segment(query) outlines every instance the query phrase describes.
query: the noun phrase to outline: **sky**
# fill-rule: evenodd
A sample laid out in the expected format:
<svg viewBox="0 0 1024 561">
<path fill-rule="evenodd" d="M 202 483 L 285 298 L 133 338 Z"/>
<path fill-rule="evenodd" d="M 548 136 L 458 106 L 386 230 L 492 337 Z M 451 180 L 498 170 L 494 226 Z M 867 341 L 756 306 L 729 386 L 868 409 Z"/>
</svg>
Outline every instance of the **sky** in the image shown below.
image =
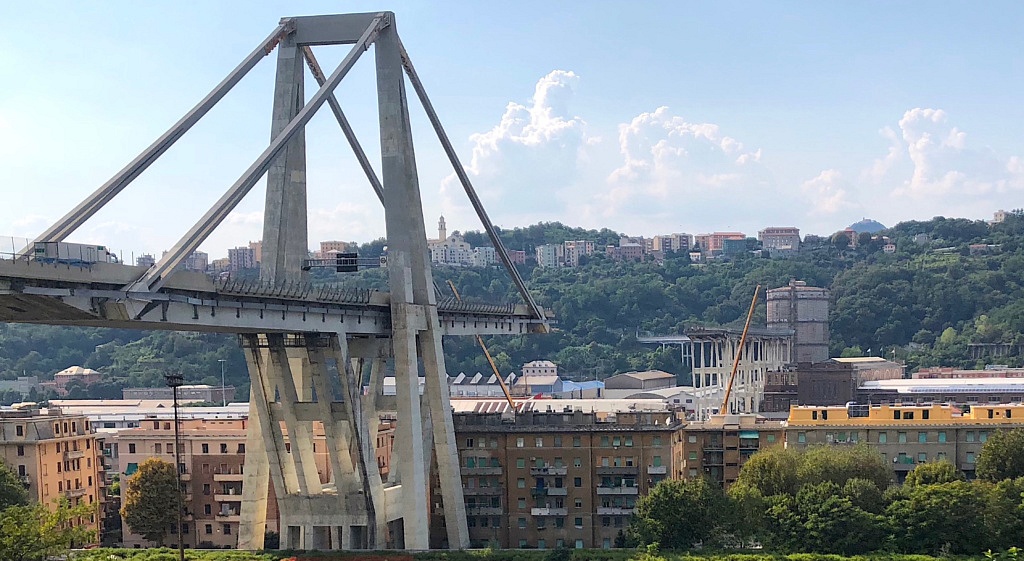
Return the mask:
<svg viewBox="0 0 1024 561">
<path fill-rule="evenodd" d="M 4 2 L 0 14 L 11 24 L 0 38 L 0 190 L 0 253 L 11 236 L 34 238 L 120 170 L 200 100 L 272 30 L 282 16 L 391 10 L 408 52 L 493 222 L 507 228 L 549 221 L 647 236 L 679 232 L 742 231 L 752 235 L 765 226 L 797 226 L 804 233 L 829 234 L 865 217 L 887 224 L 936 216 L 988 219 L 994 210 L 1024 207 L 1024 6 L 1017 2 L 447 2 L 250 2 Z M 263 61 L 163 157 L 68 239 L 106 245 L 128 258 L 169 249 L 252 163 L 269 142 L 275 53 Z M 383 211 L 327 107 L 306 127 L 310 248 L 322 240 L 368 241 L 384 235 Z M 429 236 L 442 213 L 450 231 L 481 227 L 414 97 L 410 106 L 425 219 Z M 372 161 L 379 162 L 372 48 L 340 85 L 337 95 Z M 215 258 L 262 236 L 263 180 L 201 247 Z M 315 48 L 324 70 L 333 70 L 349 48 L 341 46 Z M 306 97 L 317 89 L 307 74 Z"/>
</svg>

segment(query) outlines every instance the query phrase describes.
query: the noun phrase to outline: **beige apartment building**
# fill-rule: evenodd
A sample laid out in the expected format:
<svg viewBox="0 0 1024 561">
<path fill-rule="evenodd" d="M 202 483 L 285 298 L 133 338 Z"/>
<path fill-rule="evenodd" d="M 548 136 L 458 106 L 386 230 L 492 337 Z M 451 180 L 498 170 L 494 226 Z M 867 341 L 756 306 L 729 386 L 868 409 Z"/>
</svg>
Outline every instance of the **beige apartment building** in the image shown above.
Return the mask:
<svg viewBox="0 0 1024 561">
<path fill-rule="evenodd" d="M 688 423 L 674 435 L 672 466 L 676 466 L 673 475 L 674 479 L 692 479 L 706 476 L 724 488 L 728 488 L 736 480 L 743 465 L 751 456 L 760 450 L 776 445 L 785 445 L 785 423 L 781 421 L 768 421 L 754 414 L 735 415 L 713 415 L 708 421 Z"/>
<path fill-rule="evenodd" d="M 0 412 L 0 459 L 15 471 L 28 491 L 31 499 L 54 509 L 61 499 L 67 499 L 72 506 L 83 504 L 95 505 L 95 513 L 76 522 L 98 533 L 104 497 L 103 469 L 95 433 L 87 418 L 79 415 L 62 415 L 58 408 L 43 409 L 33 408 L 14 409 L 2 408 Z"/>
<path fill-rule="evenodd" d="M 454 418 L 470 537 L 473 548 L 494 544 L 507 548 L 612 548 L 620 532 L 624 532 L 638 497 L 672 473 L 672 440 L 679 423 L 673 413 L 592 413 L 572 412 L 524 412 L 514 417 L 500 414 L 456 414 Z M 438 546 L 445 545 L 444 512 L 435 496 L 431 541 Z"/>
<path fill-rule="evenodd" d="M 185 497 L 185 517 L 182 533 L 185 546 L 191 548 L 232 548 L 236 546 L 240 520 L 245 446 L 249 428 L 248 419 L 189 419 L 180 421 L 181 450 L 179 465 Z M 174 464 L 174 421 L 167 419 L 148 419 L 140 422 L 140 427 L 123 430 L 108 438 L 105 445 L 110 455 L 116 458 L 125 479 L 135 473 L 142 462 L 154 457 Z M 394 436 L 394 424 L 389 421 L 380 423 L 377 439 L 377 463 L 383 477 L 387 477 Z M 314 426 L 313 447 L 318 472 L 323 483 L 329 482 L 331 475 L 323 426 L 317 422 Z M 276 496 L 271 482 L 268 502 L 267 531 L 280 532 Z M 147 547 L 153 545 L 123 525 L 123 546 L 136 548 Z M 176 548 L 178 542 L 176 533 L 168 536 L 166 543 Z M 127 485 L 122 485 L 122 501 Z"/>
</svg>

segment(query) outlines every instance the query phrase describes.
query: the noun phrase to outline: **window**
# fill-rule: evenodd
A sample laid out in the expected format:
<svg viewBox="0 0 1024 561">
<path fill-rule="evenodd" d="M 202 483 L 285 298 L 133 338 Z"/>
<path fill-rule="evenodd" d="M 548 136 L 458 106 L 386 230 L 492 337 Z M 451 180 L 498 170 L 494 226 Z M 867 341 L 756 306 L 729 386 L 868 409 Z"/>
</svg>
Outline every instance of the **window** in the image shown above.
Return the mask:
<svg viewBox="0 0 1024 561">
<path fill-rule="evenodd" d="M 608 447 L 610 444 L 610 440 L 608 436 L 602 436 L 600 440 L 600 446 L 603 447 Z"/>
<path fill-rule="evenodd" d="M 967 452 L 966 453 L 966 463 L 975 463 L 975 452 L 969 451 Z"/>
<path fill-rule="evenodd" d="M 228 445 L 225 443 L 221 443 L 220 446 L 220 453 L 223 454 L 227 454 L 228 450 Z"/>
<path fill-rule="evenodd" d="M 927 432 L 926 432 L 920 431 L 922 432 L 918 432 L 918 443 L 927 443 Z"/>
<path fill-rule="evenodd" d="M 523 448 L 525 443 L 525 441 L 523 437 L 518 437 L 516 440 L 516 447 L 519 448 Z"/>
<path fill-rule="evenodd" d="M 204 507 L 204 512 L 207 516 L 212 514 L 212 509 L 210 504 L 205 504 Z"/>
<path fill-rule="evenodd" d="M 577 528 L 582 528 L 583 526 L 583 518 L 581 517 L 575 517 L 574 520 L 574 526 Z"/>
<path fill-rule="evenodd" d="M 501 518 L 496 516 L 492 518 L 491 526 L 494 528 L 500 528 L 501 526 Z"/>
<path fill-rule="evenodd" d="M 657 447 L 661 446 L 662 444 L 662 440 L 661 436 L 654 436 L 652 439 L 652 446 Z"/>
<path fill-rule="evenodd" d="M 128 448 L 129 453 L 133 454 L 136 453 L 136 447 L 135 443 L 129 443 Z"/>
<path fill-rule="evenodd" d="M 226 535 L 231 535 L 231 526 L 228 524 L 223 524 L 223 534 Z"/>
<path fill-rule="evenodd" d="M 564 528 L 565 518 L 563 517 L 557 517 L 555 520 L 555 524 L 556 528 Z"/>
<path fill-rule="evenodd" d="M 525 480 L 524 478 L 518 478 L 517 481 L 517 488 L 524 488 L 526 487 Z"/>
<path fill-rule="evenodd" d="M 517 458 L 516 461 L 516 467 L 519 468 L 525 468 L 525 458 Z"/>
<path fill-rule="evenodd" d="M 466 441 L 466 447 L 469 448 L 473 448 L 474 446 L 474 439 L 472 438 L 467 438 Z"/>
<path fill-rule="evenodd" d="M 470 469 L 475 468 L 476 468 L 476 457 L 466 457 L 465 460 L 466 468 Z"/>
<path fill-rule="evenodd" d="M 208 454 L 209 452 L 209 444 L 204 442 L 201 446 L 202 453 L 204 454 Z"/>
<path fill-rule="evenodd" d="M 517 502 L 517 507 L 520 509 L 525 509 L 526 507 L 526 499 L 524 498 L 519 498 Z"/>
<path fill-rule="evenodd" d="M 979 434 L 979 441 L 983 443 L 987 442 L 988 436 L 988 432 L 986 431 L 980 431 Z"/>
<path fill-rule="evenodd" d="M 519 517 L 518 520 L 518 526 L 521 530 L 522 529 L 526 528 L 526 518 L 524 517 Z"/>
<path fill-rule="evenodd" d="M 580 498 L 576 498 L 574 502 L 574 506 L 578 509 L 583 507 L 582 499 Z"/>
<path fill-rule="evenodd" d="M 766 438 L 767 442 L 770 444 L 775 442 L 776 440 L 776 435 L 772 434 L 768 434 Z"/>
<path fill-rule="evenodd" d="M 554 447 L 562 447 L 562 437 L 560 436 L 555 436 L 554 439 Z"/>
<path fill-rule="evenodd" d="M 695 451 L 690 451 L 688 457 L 689 460 L 697 460 L 698 453 Z"/>
<path fill-rule="evenodd" d="M 630 447 L 634 446 L 633 445 L 633 437 L 631 436 L 626 436 L 624 440 L 625 446 Z"/>
<path fill-rule="evenodd" d="M 798 443 L 802 443 L 800 444 L 806 443 L 806 433 L 802 431 L 800 431 L 799 433 L 798 431 L 797 439 Z"/>
<path fill-rule="evenodd" d="M 577 436 L 573 436 L 573 447 L 581 447 L 581 437 Z"/>
<path fill-rule="evenodd" d="M 580 477 L 575 477 L 573 481 L 574 483 L 574 487 L 578 488 L 582 487 L 582 478 Z"/>
<path fill-rule="evenodd" d="M 690 468 L 688 472 L 688 476 L 692 478 L 697 476 L 697 470 L 694 468 Z"/>
<path fill-rule="evenodd" d="M 613 447 L 617 447 L 621 446 L 621 437 L 615 436 L 617 437 L 613 437 L 612 441 Z"/>
<path fill-rule="evenodd" d="M 697 439 L 696 435 L 688 435 L 688 442 L 691 443 L 696 443 L 697 441 Z"/>
<path fill-rule="evenodd" d="M 938 434 L 938 441 L 939 443 L 943 443 L 947 442 L 947 433 L 944 431 L 939 431 Z"/>
<path fill-rule="evenodd" d="M 601 523 L 602 527 L 610 527 L 611 525 L 611 518 L 607 516 L 603 517 L 602 516 Z"/>
<path fill-rule="evenodd" d="M 213 533 L 212 524 L 206 524 L 204 529 L 205 533 L 205 534 L 209 535 Z"/>
<path fill-rule="evenodd" d="M 546 549 L 546 543 L 544 539 L 538 539 L 537 545 L 537 549 Z"/>
<path fill-rule="evenodd" d="M 24 436 L 24 426 L 20 425 L 16 425 L 16 436 Z"/>
<path fill-rule="evenodd" d="M 938 452 L 936 455 L 936 460 L 941 461 L 946 460 L 947 456 L 945 452 Z"/>
<path fill-rule="evenodd" d="M 907 441 L 907 436 L 906 432 L 902 431 L 898 431 L 898 442 L 901 443 L 906 443 Z"/>
<path fill-rule="evenodd" d="M 575 542 L 575 548 L 578 549 L 583 549 L 584 547 L 584 541 L 581 539 L 577 539 Z M 583 526 L 581 525 L 580 526 L 576 526 L 580 528 Z"/>
<path fill-rule="evenodd" d="M 158 443 L 154 444 L 154 453 L 155 453 L 159 454 L 163 452 L 163 448 L 162 443 Z"/>
<path fill-rule="evenodd" d="M 240 454 L 244 454 L 245 452 L 245 444 L 243 443 L 239 443 L 237 447 L 237 453 Z"/>
<path fill-rule="evenodd" d="M 25 450 L 23 445 L 18 445 L 17 448 L 17 455 L 20 456 L 24 456 L 25 454 Z"/>
<path fill-rule="evenodd" d="M 209 484 L 203 484 L 203 495 L 210 495 L 211 493 L 211 485 Z"/>
<path fill-rule="evenodd" d="M 662 460 L 661 456 L 654 456 L 652 462 L 654 467 L 661 467 L 662 465 Z"/>
<path fill-rule="evenodd" d="M 969 442 L 975 442 L 975 433 L 972 431 L 967 431 L 966 436 L 966 441 Z"/>
<path fill-rule="evenodd" d="M 927 454 L 923 452 L 919 453 L 918 454 L 917 459 L 918 463 L 925 463 L 927 460 Z"/>
<path fill-rule="evenodd" d="M 578 468 L 582 466 L 581 458 L 576 457 L 578 458 L 574 458 L 574 467 Z"/>
<path fill-rule="evenodd" d="M 535 447 L 539 448 L 543 447 L 543 438 L 541 437 L 536 437 L 535 440 Z"/>
<path fill-rule="evenodd" d="M 520 549 L 524 549 L 528 547 L 528 543 L 526 539 L 520 539 L 519 542 L 519 547 Z"/>
</svg>

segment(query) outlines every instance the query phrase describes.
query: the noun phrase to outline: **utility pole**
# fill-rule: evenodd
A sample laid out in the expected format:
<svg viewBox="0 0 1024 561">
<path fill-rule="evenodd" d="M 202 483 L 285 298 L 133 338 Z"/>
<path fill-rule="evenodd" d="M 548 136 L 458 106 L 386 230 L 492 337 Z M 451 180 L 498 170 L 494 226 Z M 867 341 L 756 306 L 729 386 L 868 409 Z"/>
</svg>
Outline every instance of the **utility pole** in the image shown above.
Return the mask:
<svg viewBox="0 0 1024 561">
<path fill-rule="evenodd" d="M 226 359 L 217 359 L 221 367 L 221 372 L 222 384 L 221 388 L 222 398 L 222 406 L 226 406 L 226 400 L 225 387 L 226 389 L 225 380 L 225 367 Z"/>
<path fill-rule="evenodd" d="M 165 374 L 166 384 L 172 388 L 172 393 L 174 420 L 174 428 L 175 448 L 174 452 L 177 489 L 177 526 L 179 557 L 179 561 L 185 561 L 184 548 L 183 525 L 183 511 L 184 507 L 181 486 L 181 470 L 180 453 L 181 451 L 178 406 L 178 389 L 183 383 L 183 377 L 179 374 Z"/>
</svg>

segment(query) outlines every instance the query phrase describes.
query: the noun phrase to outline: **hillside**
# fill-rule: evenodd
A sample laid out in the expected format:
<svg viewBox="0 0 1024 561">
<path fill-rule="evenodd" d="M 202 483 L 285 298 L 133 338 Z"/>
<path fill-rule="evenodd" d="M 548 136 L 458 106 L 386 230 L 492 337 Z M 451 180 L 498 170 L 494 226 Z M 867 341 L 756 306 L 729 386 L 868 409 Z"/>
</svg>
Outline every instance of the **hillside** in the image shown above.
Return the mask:
<svg viewBox="0 0 1024 561">
<path fill-rule="evenodd" d="M 597 254 L 577 269 L 540 269 L 527 266 L 521 271 L 539 302 L 556 313 L 558 332 L 548 336 L 494 337 L 488 343 L 502 372 L 511 372 L 531 359 L 553 359 L 570 378 L 600 378 L 625 370 L 659 368 L 687 378 L 676 348 L 664 350 L 636 343 L 637 331 L 672 333 L 691 325 L 719 325 L 740 323 L 756 284 L 776 288 L 795 278 L 832 289 L 831 348 L 833 355 L 883 354 L 905 360 L 909 368 L 936 365 L 972 367 L 989 362 L 1023 365 L 1019 348 L 1024 342 L 1024 217 L 1016 213 L 1000 224 L 940 218 L 924 222 L 904 222 L 880 233 L 896 244 L 895 254 L 883 253 L 883 241 L 862 233 L 855 248 L 823 238 L 808 242 L 794 258 L 771 260 L 750 255 L 697 267 L 684 255 L 669 255 L 663 264 L 618 262 Z M 61 369 L 76 363 L 108 373 L 110 381 L 78 394 L 114 398 L 122 387 L 161 384 L 164 371 L 180 371 L 189 382 L 219 384 L 220 359 L 227 360 L 228 383 L 247 389 L 243 358 L 234 338 L 228 335 L 146 332 L 0 324 L 0 379 L 32 374 L 47 379 Z M 438 267 L 434 278 L 442 288 L 450 278 L 466 299 L 480 301 L 515 301 L 516 295 L 507 274 L 499 268 L 473 269 Z M 504 231 L 502 235 L 511 248 L 531 251 L 537 244 L 588 238 L 602 244 L 618 238 L 616 232 L 575 229 L 556 223 Z M 445 340 L 447 366 L 451 373 L 487 371 L 486 362 L 470 337 Z M 347 275 L 319 272 L 313 282 L 386 289 L 386 277 L 380 269 Z M 1010 343 L 1010 357 L 969 359 L 968 344 Z M 381 240 L 363 246 L 365 255 L 381 251 Z M 466 238 L 482 244 L 482 233 L 467 232 Z M 765 314 L 763 302 L 754 316 L 763 323 Z"/>
</svg>

